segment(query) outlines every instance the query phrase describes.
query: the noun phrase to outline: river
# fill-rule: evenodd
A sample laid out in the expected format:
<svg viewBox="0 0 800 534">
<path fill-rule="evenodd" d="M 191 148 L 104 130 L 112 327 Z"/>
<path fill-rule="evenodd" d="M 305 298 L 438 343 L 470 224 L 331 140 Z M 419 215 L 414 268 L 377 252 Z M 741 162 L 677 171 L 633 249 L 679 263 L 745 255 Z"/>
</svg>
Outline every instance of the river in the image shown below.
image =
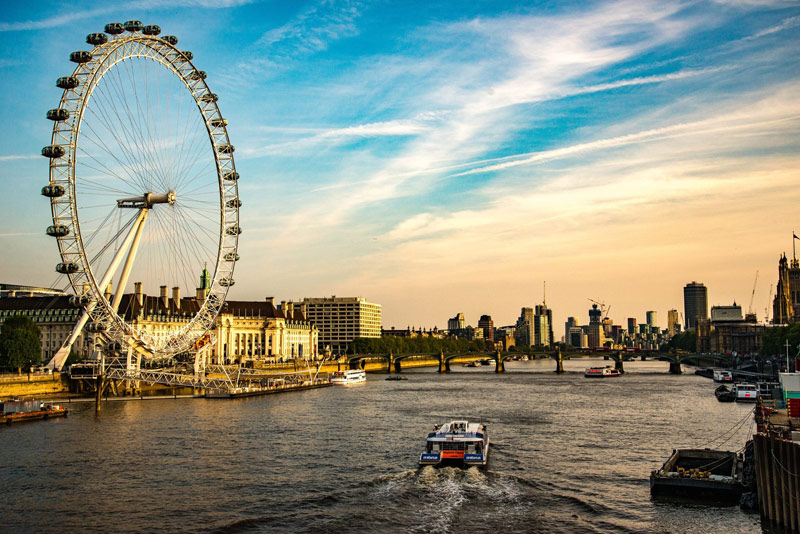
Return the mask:
<svg viewBox="0 0 800 534">
<path fill-rule="evenodd" d="M 624 377 L 585 380 L 582 368 L 607 362 L 587 360 L 565 361 L 565 375 L 553 374 L 554 361 L 508 362 L 506 374 L 495 374 L 492 368 L 454 368 L 452 373 L 440 376 L 432 367 L 407 371 L 408 381 L 384 381 L 384 374 L 369 374 L 367 384 L 235 400 L 179 399 L 104 403 L 98 417 L 91 403 L 73 404 L 68 418 L 0 427 L 0 478 L 3 487 L 0 532 L 183 532 L 231 533 L 270 532 L 360 532 L 717 533 L 761 532 L 759 516 L 731 508 L 678 505 L 650 500 L 648 474 L 666 459 L 673 448 L 709 446 L 736 450 L 743 446 L 751 425 L 752 405 L 716 402 L 711 381 L 691 374 L 672 376 L 663 362 L 627 362 Z M 492 445 L 488 469 L 418 468 L 416 463 L 430 428 L 454 418 L 480 419 L 488 425 Z M 740 431 L 729 434 L 741 422 Z"/>
</svg>

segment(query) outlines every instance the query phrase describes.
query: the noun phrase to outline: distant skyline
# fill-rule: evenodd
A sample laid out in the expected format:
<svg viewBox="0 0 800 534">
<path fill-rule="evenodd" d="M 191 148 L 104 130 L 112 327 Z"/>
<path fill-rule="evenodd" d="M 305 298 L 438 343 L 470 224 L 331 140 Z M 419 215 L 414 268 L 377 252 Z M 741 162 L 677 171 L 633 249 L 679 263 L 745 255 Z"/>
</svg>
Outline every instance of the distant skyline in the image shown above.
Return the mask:
<svg viewBox="0 0 800 534">
<path fill-rule="evenodd" d="M 569 315 L 588 323 L 589 298 L 605 301 L 616 324 L 655 309 L 664 328 L 667 309 L 683 310 L 683 286 L 694 280 L 707 285 L 709 307 L 738 302 L 746 313 L 757 269 L 759 273 L 753 308 L 762 321 L 781 252 L 792 255 L 792 231 L 800 232 L 796 209 L 800 202 L 800 7 L 796 2 L 746 1 L 454 2 L 281 2 L 237 0 L 133 0 L 113 5 L 100 1 L 10 3 L 0 24 L 0 90 L 4 125 L 0 155 L 0 194 L 4 200 L 0 226 L 0 282 L 48 286 L 56 279 L 57 246 L 43 231 L 50 222 L 49 204 L 38 192 L 47 182 L 47 161 L 38 154 L 52 133 L 44 112 L 59 104 L 55 78 L 71 73 L 70 51 L 87 49 L 85 34 L 101 31 L 106 23 L 137 19 L 180 37 L 180 48 L 192 51 L 230 124 L 242 197 L 240 254 L 230 298 L 292 300 L 316 296 L 360 296 L 382 305 L 384 327 L 446 327 L 447 319 L 462 311 L 470 325 L 487 313 L 498 326 L 513 324 L 521 309 L 540 303 L 545 279 L 556 333 Z"/>
</svg>

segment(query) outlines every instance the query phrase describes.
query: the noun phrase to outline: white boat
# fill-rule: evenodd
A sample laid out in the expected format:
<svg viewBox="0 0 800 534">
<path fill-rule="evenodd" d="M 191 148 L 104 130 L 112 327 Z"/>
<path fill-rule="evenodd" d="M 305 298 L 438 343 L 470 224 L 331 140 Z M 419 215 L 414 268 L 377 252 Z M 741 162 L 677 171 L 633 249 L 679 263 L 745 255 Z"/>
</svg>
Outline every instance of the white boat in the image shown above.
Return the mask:
<svg viewBox="0 0 800 534">
<path fill-rule="evenodd" d="M 479 423 L 471 423 L 465 420 L 456 420 L 434 427 L 434 431 L 428 434 L 426 449 L 420 456 L 419 465 L 423 466 L 427 465 L 438 466 L 444 465 L 469 466 L 476 466 L 481 467 L 487 465 L 489 450 L 489 440 L 486 425 Z"/>
<path fill-rule="evenodd" d="M 337 371 L 333 373 L 331 380 L 331 385 L 349 385 L 362 383 L 366 383 L 366 374 L 364 370 L 347 370 L 343 371 Z"/>
<path fill-rule="evenodd" d="M 593 367 L 585 369 L 585 377 L 605 378 L 606 377 L 616 377 L 621 375 L 620 371 L 609 366 L 605 367 Z"/>
<path fill-rule="evenodd" d="M 735 400 L 738 402 L 756 402 L 759 395 L 756 385 L 750 384 L 734 384 L 732 391 L 735 393 Z"/>
<path fill-rule="evenodd" d="M 714 382 L 720 383 L 733 382 L 733 377 L 731 372 L 726 370 L 718 369 L 713 369 L 713 378 Z"/>
</svg>

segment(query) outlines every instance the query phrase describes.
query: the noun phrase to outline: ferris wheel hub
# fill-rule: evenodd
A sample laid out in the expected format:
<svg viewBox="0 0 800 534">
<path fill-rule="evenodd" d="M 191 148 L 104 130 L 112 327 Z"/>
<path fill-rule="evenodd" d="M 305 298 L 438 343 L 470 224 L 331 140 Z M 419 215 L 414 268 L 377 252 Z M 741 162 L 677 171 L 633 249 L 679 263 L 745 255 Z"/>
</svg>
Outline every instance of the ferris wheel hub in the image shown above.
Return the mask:
<svg viewBox="0 0 800 534">
<path fill-rule="evenodd" d="M 156 204 L 165 204 L 174 205 L 176 199 L 176 195 L 174 191 L 169 191 L 169 192 L 161 194 L 149 192 L 144 194 L 143 196 L 117 200 L 117 206 L 120 208 L 135 208 L 139 209 L 144 208 L 151 209 Z"/>
</svg>

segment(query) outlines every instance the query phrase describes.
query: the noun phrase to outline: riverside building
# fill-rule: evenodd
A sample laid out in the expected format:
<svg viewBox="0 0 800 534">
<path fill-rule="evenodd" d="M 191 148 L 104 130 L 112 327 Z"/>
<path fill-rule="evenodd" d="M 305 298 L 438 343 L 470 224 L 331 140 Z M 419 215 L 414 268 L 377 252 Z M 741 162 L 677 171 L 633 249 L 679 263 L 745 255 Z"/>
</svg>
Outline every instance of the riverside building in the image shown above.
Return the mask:
<svg viewBox="0 0 800 534">
<path fill-rule="evenodd" d="M 333 355 L 344 355 L 354 338 L 381 338 L 381 305 L 369 302 L 360 297 L 333 297 L 305 298 L 296 303 L 288 302 L 281 305 L 294 309 L 298 308 L 307 319 L 314 324 L 319 331 L 318 341 L 320 350 L 330 349 Z"/>
<path fill-rule="evenodd" d="M 319 357 L 317 328 L 305 318 L 300 310 L 279 310 L 274 306 L 272 296 L 263 301 L 226 301 L 210 331 L 215 334 L 215 344 L 206 352 L 208 364 L 243 364 L 249 361 L 275 362 L 294 358 L 303 359 L 315 359 Z M 163 333 L 184 327 L 199 308 L 206 294 L 207 278 L 201 278 L 201 286 L 193 297 L 181 297 L 180 288 L 174 287 L 169 295 L 167 286 L 161 286 L 158 297 L 142 293 L 142 284 L 137 282 L 133 293 L 124 294 L 120 302 L 119 313 L 131 325 L 151 333 Z M 83 310 L 72 305 L 68 296 L 26 296 L 0 298 L 0 323 L 10 316 L 27 315 L 40 327 L 43 362 L 48 362 L 69 337 Z M 91 356 L 90 337 L 82 333 L 72 347 L 72 352 L 82 357 Z M 106 292 L 110 298 L 110 289 Z"/>
</svg>

